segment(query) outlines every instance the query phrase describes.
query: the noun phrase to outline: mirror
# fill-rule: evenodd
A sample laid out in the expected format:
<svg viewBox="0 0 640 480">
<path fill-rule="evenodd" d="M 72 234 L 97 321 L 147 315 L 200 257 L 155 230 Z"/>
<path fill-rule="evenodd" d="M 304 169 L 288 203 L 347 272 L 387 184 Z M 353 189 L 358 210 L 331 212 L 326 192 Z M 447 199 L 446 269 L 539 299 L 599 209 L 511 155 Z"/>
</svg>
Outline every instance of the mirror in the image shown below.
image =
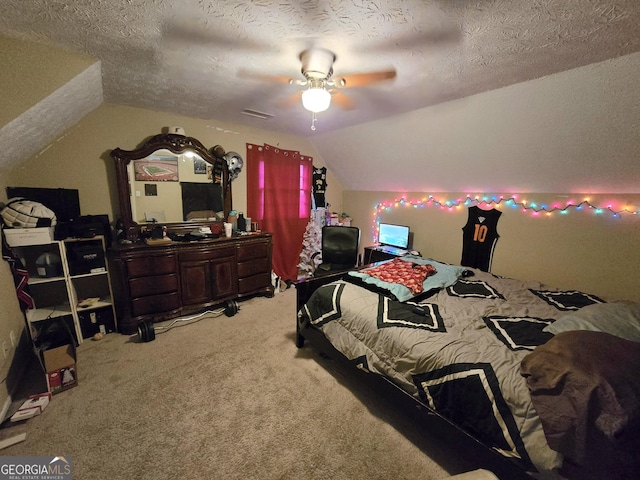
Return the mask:
<svg viewBox="0 0 640 480">
<path fill-rule="evenodd" d="M 182 233 L 223 221 L 229 214 L 232 202 L 228 166 L 226 160 L 211 153 L 196 139 L 177 134 L 161 134 L 152 137 L 137 149 L 129 151 L 116 148 L 109 153 L 115 161 L 121 217 L 127 240 L 138 241 L 142 226 L 152 227 L 159 223 L 176 233 Z"/>
</svg>

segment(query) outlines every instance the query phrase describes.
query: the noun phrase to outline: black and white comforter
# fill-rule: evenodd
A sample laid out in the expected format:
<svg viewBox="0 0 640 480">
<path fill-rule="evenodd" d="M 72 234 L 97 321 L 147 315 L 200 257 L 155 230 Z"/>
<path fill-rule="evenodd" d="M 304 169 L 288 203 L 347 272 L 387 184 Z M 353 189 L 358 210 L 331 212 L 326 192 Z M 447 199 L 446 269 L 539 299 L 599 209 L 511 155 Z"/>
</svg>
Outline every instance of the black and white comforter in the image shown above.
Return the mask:
<svg viewBox="0 0 640 480">
<path fill-rule="evenodd" d="M 526 383 L 520 373 L 521 359 L 551 337 L 543 328 L 567 312 L 602 300 L 576 291 L 554 291 L 539 283 L 502 278 L 473 269 L 474 276 L 461 278 L 421 302 L 401 302 L 346 280 L 331 283 L 318 289 L 299 313 L 299 321 L 308 323 L 320 330 L 341 353 L 367 371 L 384 375 L 406 391 L 420 398 L 432 408 L 486 445 L 507 456 L 516 458 L 529 471 L 542 473 L 541 478 L 550 475 L 562 462 L 562 456 L 548 447 L 538 415 L 533 407 Z"/>
</svg>

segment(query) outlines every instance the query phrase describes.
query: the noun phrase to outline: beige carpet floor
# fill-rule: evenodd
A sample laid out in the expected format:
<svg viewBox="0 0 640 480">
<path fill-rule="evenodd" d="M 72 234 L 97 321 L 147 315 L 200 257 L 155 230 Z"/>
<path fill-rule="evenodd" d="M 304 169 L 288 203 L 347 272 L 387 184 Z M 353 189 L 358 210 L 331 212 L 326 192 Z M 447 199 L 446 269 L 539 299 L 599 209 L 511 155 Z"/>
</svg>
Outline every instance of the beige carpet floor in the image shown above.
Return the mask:
<svg viewBox="0 0 640 480">
<path fill-rule="evenodd" d="M 71 456 L 74 480 L 156 479 L 408 479 L 435 480 L 478 467 L 465 463 L 463 452 L 444 444 L 436 435 L 426 435 L 410 416 L 356 381 L 335 361 L 324 358 L 312 347 L 297 349 L 294 343 L 295 321 L 295 288 L 291 288 L 270 298 L 253 298 L 242 302 L 236 316 L 206 317 L 192 324 L 181 324 L 161 334 L 152 342 L 140 343 L 136 336 L 111 334 L 99 341 L 85 341 L 78 350 L 78 386 L 55 396 L 43 414 L 25 422 L 26 440 L 1 451 L 0 455 L 46 455 Z"/>
</svg>

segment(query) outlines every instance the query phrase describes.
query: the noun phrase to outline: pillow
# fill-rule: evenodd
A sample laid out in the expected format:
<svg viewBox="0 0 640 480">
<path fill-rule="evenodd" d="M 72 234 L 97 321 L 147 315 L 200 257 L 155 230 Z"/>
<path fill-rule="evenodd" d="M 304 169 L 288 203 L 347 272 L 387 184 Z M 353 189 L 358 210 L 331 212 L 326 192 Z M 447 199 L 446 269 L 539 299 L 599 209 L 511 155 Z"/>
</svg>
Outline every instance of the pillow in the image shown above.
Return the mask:
<svg viewBox="0 0 640 480">
<path fill-rule="evenodd" d="M 547 326 L 542 330 L 555 334 L 572 330 L 582 330 L 597 331 L 611 334 L 631 341 L 640 342 L 640 304 L 606 303 L 599 303 L 586 306 L 576 311 L 561 317 Z"/>
<path fill-rule="evenodd" d="M 454 266 L 416 256 L 408 255 L 394 259 L 394 260 L 410 262 L 420 265 L 427 265 L 435 268 L 436 272 L 426 277 L 422 283 L 422 291 L 417 294 L 412 293 L 410 289 L 399 283 L 386 282 L 368 275 L 366 269 L 349 273 L 349 275 L 363 281 L 365 284 L 369 284 L 402 302 L 410 300 L 423 293 L 436 288 L 444 288 L 455 283 L 465 270 L 465 267 Z"/>
</svg>

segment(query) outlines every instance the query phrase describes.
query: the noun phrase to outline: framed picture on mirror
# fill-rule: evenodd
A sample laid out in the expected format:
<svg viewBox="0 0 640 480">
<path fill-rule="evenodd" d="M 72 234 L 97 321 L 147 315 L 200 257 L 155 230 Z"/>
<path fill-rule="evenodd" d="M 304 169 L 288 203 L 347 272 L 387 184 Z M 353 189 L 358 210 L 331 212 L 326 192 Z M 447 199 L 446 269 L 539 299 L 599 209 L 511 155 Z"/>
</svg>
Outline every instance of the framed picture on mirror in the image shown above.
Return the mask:
<svg viewBox="0 0 640 480">
<path fill-rule="evenodd" d="M 207 174 L 207 162 L 202 159 L 196 158 L 194 158 L 194 174 Z"/>
<path fill-rule="evenodd" d="M 178 171 L 178 156 L 165 154 L 159 155 L 154 154 L 142 159 L 134 160 L 135 181 L 173 181 L 177 182 L 179 180 Z"/>
</svg>

